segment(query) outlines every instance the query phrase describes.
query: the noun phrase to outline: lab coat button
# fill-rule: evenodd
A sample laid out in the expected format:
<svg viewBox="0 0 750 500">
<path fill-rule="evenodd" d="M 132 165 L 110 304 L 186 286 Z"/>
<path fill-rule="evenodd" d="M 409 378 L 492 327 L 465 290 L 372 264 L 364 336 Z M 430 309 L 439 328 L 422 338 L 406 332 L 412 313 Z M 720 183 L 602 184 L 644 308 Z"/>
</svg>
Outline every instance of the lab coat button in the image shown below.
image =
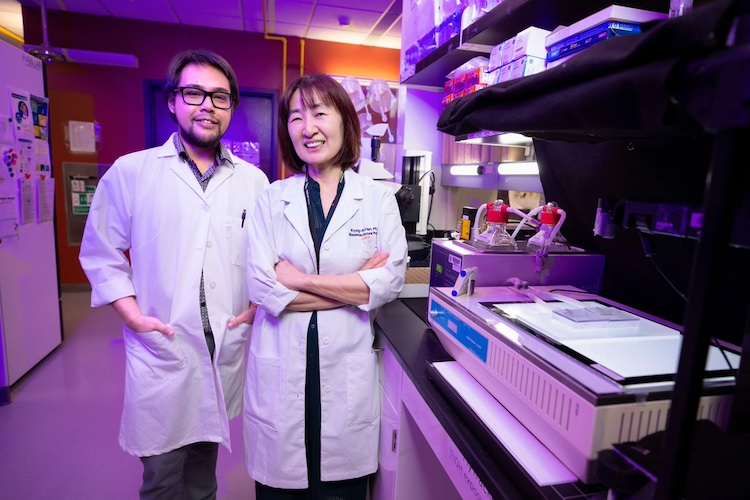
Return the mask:
<svg viewBox="0 0 750 500">
<path fill-rule="evenodd" d="M 322 340 L 322 341 L 324 345 L 328 345 L 330 343 L 330 339 L 328 337 L 324 337 Z"/>
<path fill-rule="evenodd" d="M 329 393 L 331 391 L 331 387 L 330 385 L 326 385 L 324 389 L 326 393 Z"/>
<path fill-rule="evenodd" d="M 330 248 L 330 243 L 326 243 L 324 246 L 325 251 L 326 250 L 329 250 Z"/>
<path fill-rule="evenodd" d="M 212 247 L 212 243 L 211 241 L 207 241 L 206 246 L 207 248 L 211 248 Z"/>
<path fill-rule="evenodd" d="M 204 212 L 208 212 L 210 211 L 210 207 L 207 205 L 203 205 L 203 210 Z"/>
<path fill-rule="evenodd" d="M 214 282 L 210 282 L 209 286 L 211 289 L 215 289 L 216 285 L 216 283 Z"/>
</svg>

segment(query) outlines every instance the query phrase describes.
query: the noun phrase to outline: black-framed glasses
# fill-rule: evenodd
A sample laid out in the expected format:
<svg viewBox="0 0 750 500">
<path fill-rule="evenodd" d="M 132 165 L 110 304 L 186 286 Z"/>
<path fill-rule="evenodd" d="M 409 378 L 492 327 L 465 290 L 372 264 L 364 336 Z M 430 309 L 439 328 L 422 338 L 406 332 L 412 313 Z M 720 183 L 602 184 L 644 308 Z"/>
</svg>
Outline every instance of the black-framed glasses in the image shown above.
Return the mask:
<svg viewBox="0 0 750 500">
<path fill-rule="evenodd" d="M 173 92 L 180 93 L 185 104 L 194 106 L 198 106 L 202 104 L 207 96 L 209 96 L 214 107 L 221 109 L 228 109 L 232 107 L 234 100 L 234 96 L 229 93 L 217 91 L 216 92 L 206 91 L 202 89 L 193 87 L 180 87 Z"/>
</svg>

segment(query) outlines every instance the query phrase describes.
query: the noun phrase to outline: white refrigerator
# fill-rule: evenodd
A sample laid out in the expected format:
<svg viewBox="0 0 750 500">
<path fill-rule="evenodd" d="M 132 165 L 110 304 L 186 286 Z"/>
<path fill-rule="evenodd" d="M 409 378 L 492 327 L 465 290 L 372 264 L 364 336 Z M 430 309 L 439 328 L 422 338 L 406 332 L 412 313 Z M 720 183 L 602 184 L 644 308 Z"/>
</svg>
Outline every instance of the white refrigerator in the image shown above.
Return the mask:
<svg viewBox="0 0 750 500">
<path fill-rule="evenodd" d="M 62 336 L 59 283 L 54 222 L 51 220 L 39 223 L 36 219 L 20 224 L 14 236 L 0 239 L 0 405 L 11 403 L 11 386 L 38 364 L 62 342 Z M 12 91 L 19 90 L 30 95 L 45 97 L 44 71 L 41 61 L 8 43 L 0 41 L 0 116 L 5 122 L 4 151 L 8 151 L 8 123 L 12 123 L 18 102 L 12 100 Z M 0 164 L 6 189 L 14 181 L 9 158 L 4 154 Z M 5 217 L 6 229 L 10 212 L 8 205 L 0 207 L 0 218 Z M 24 199 L 19 192 L 18 200 Z"/>
</svg>

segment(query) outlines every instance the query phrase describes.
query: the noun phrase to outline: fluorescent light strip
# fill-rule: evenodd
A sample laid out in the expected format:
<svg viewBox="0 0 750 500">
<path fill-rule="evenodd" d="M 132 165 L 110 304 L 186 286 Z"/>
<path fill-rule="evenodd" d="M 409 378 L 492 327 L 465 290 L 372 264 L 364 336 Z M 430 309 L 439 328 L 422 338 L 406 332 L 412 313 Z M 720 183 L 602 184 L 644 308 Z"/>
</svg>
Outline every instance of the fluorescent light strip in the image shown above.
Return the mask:
<svg viewBox="0 0 750 500">
<path fill-rule="evenodd" d="M 503 175 L 538 175 L 539 173 L 537 162 L 509 162 L 499 164 L 497 168 L 497 173 Z"/>
<path fill-rule="evenodd" d="M 528 137 L 521 134 L 515 133 L 504 133 L 498 137 L 500 144 L 505 145 L 532 145 L 532 139 Z"/>
<path fill-rule="evenodd" d="M 451 175 L 456 176 L 475 176 L 480 175 L 479 172 L 480 166 L 476 165 L 452 165 L 449 171 Z"/>
</svg>

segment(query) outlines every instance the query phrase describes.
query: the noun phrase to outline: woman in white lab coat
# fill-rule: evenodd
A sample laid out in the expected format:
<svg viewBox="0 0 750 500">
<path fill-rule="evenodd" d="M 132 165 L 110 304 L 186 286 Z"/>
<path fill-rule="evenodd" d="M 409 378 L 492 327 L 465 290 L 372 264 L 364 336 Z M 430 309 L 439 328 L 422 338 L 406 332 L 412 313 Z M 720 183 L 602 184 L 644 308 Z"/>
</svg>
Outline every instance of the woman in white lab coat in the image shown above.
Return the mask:
<svg viewBox="0 0 750 500">
<path fill-rule="evenodd" d="M 297 174 L 273 184 L 260 195 L 255 212 L 256 233 L 249 241 L 248 264 L 251 301 L 259 306 L 250 341 L 244 405 L 244 431 L 246 464 L 249 475 L 256 481 L 256 498 L 337 498 L 365 500 L 368 476 L 377 470 L 380 408 L 377 367 L 372 320 L 377 308 L 397 298 L 403 285 L 407 259 L 407 243 L 393 191 L 352 170 L 359 158 L 361 128 L 353 105 L 345 90 L 336 81 L 325 75 L 308 75 L 296 79 L 284 93 L 279 106 L 279 139 L 284 163 Z"/>
</svg>

